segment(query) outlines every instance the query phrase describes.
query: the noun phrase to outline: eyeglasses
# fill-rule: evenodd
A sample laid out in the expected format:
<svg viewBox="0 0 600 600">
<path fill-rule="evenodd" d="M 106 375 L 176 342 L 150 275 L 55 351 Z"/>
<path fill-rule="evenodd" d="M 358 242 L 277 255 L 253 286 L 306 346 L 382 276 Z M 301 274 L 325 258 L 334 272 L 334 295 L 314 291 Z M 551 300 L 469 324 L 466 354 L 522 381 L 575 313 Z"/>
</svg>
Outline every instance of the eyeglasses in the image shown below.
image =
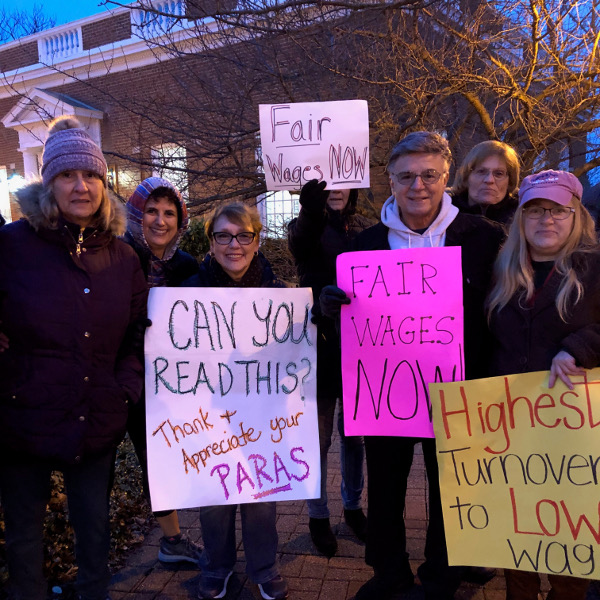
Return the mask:
<svg viewBox="0 0 600 600">
<path fill-rule="evenodd" d="M 252 232 L 241 232 L 235 235 L 231 234 L 227 232 L 213 232 L 212 236 L 215 242 L 220 245 L 229 245 L 234 238 L 241 245 L 250 245 L 253 241 L 255 239 L 256 233 Z"/>
<path fill-rule="evenodd" d="M 575 212 L 575 208 L 559 206 L 551 208 L 545 208 L 541 206 L 532 206 L 530 207 L 523 207 L 523 213 L 526 218 L 533 220 L 540 220 L 545 215 L 546 211 L 550 213 L 551 217 L 556 220 L 566 220 L 571 214 Z"/>
<path fill-rule="evenodd" d="M 472 174 L 478 178 L 483 180 L 488 178 L 491 173 L 494 179 L 498 181 L 506 179 L 508 175 L 507 171 L 502 169 L 493 169 L 479 168 L 471 171 Z"/>
<path fill-rule="evenodd" d="M 417 177 L 419 177 L 424 185 L 433 185 L 439 181 L 443 174 L 434 169 L 427 169 L 418 174 L 410 171 L 406 171 L 395 173 L 390 172 L 390 176 L 395 178 L 399 185 L 404 186 L 412 186 Z"/>
</svg>

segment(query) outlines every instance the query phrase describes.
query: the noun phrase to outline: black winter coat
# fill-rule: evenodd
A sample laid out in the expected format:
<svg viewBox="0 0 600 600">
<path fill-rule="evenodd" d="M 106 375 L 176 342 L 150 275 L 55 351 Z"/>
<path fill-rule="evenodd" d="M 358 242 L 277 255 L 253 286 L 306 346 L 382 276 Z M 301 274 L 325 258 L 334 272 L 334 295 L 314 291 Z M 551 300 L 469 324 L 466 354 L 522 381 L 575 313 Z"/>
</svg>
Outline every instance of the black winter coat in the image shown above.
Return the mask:
<svg viewBox="0 0 600 600">
<path fill-rule="evenodd" d="M 463 192 L 452 196 L 452 203 L 462 212 L 475 215 L 484 216 L 488 219 L 501 224 L 506 225 L 510 223 L 518 205 L 518 197 L 507 194 L 499 203 L 486 206 L 476 205 L 470 205 L 468 201 L 468 191 Z"/>
<path fill-rule="evenodd" d="M 182 282 L 196 273 L 198 269 L 198 263 L 194 257 L 178 248 L 169 260 L 165 262 L 166 287 L 178 287 Z M 147 278 L 151 254 L 149 249 L 143 248 L 135 242 L 132 236 L 128 230 L 123 237 L 124 241 L 130 245 L 139 257 L 145 277 Z"/>
<path fill-rule="evenodd" d="M 464 349 L 466 378 L 471 379 L 486 376 L 491 340 L 484 313 L 484 304 L 488 288 L 490 284 L 493 264 L 504 237 L 504 233 L 501 226 L 482 217 L 459 213 L 446 231 L 445 246 L 461 246 L 462 264 L 465 348 Z M 380 222 L 355 237 L 352 250 L 389 250 L 388 228 Z"/>
<path fill-rule="evenodd" d="M 338 255 L 349 250 L 352 240 L 362 231 L 373 224 L 371 220 L 355 213 L 356 194 L 352 194 L 348 211 L 325 211 L 316 215 L 301 209 L 299 215 L 288 224 L 288 245 L 296 263 L 300 287 L 312 287 L 314 300 L 313 317 L 317 322 L 317 353 L 318 397 L 335 398 L 341 396 L 341 362 L 339 338 L 334 321 L 321 315 L 318 303 L 319 294 L 324 286 L 336 282 L 336 260 Z"/>
<path fill-rule="evenodd" d="M 312 287 L 315 301 L 324 286 L 335 282 L 336 264 L 336 259 L 338 255 L 349 250 L 352 240 L 362 231 L 374 223 L 365 217 L 352 213 L 346 214 L 335 211 L 330 212 L 326 211 L 318 215 L 311 214 L 301 209 L 298 217 L 292 220 L 288 225 L 288 245 L 297 265 L 300 287 Z"/>
<path fill-rule="evenodd" d="M 574 256 L 574 266 L 584 286 L 583 298 L 569 311 L 567 323 L 560 318 L 555 303 L 561 280 L 557 272 L 552 272 L 545 284 L 538 290 L 531 307 L 525 307 L 518 294 L 513 297 L 506 306 L 492 314 L 491 325 L 494 342 L 490 375 L 502 375 L 549 370 L 554 356 L 561 350 L 565 350 L 574 357 L 579 365 L 585 368 L 593 368 L 600 365 L 600 252 L 580 253 Z"/>
<path fill-rule="evenodd" d="M 127 401 L 139 398 L 143 379 L 143 367 L 136 355 L 133 331 L 146 316 L 147 287 L 138 258 L 130 247 L 111 233 L 86 230 L 81 255 L 77 257 L 75 239 L 80 229 L 63 221 L 56 230 L 42 228 L 37 232 L 23 219 L 0 228 L 0 321 L 10 343 L 9 349 L 0 354 L 0 451 L 4 459 L 15 460 L 22 457 L 35 457 L 52 461 L 79 462 L 89 456 L 105 453 L 115 447 L 123 437 L 128 411 Z"/>
</svg>

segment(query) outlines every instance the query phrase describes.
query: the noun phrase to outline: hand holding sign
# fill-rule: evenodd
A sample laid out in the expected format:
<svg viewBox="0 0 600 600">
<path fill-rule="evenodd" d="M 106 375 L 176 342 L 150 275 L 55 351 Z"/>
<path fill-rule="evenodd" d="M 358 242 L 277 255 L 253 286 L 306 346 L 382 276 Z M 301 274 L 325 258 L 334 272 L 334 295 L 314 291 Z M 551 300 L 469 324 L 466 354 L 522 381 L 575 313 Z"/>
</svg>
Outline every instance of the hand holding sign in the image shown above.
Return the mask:
<svg viewBox="0 0 600 600">
<path fill-rule="evenodd" d="M 306 183 L 301 190 L 299 202 L 303 209 L 312 214 L 321 214 L 325 209 L 329 193 L 326 189 L 326 182 L 324 181 L 319 182 L 316 178 Z"/>
<path fill-rule="evenodd" d="M 369 187 L 369 130 L 367 101 L 362 100 L 261 105 L 259 109 L 263 165 L 268 190 L 298 190 L 309 180 L 326 181 L 329 189 L 341 189 Z"/>
<path fill-rule="evenodd" d="M 463 324 L 461 250 L 457 247 L 433 248 L 355 252 L 339 255 L 337 265 L 337 282 L 352 301 L 341 313 L 342 357 L 345 432 L 349 435 L 389 435 L 415 437 L 432 437 L 431 408 L 427 386 L 429 382 L 463 380 Z M 328 286 L 331 296 L 331 315 L 336 301 L 336 287 Z"/>
<path fill-rule="evenodd" d="M 573 385 L 569 376 L 575 376 L 584 374 L 586 372 L 583 368 L 576 365 L 575 358 L 564 350 L 562 350 L 553 358 L 552 363 L 549 381 L 549 388 L 553 387 L 557 379 L 560 379 L 569 389 L 573 390 Z"/>
<path fill-rule="evenodd" d="M 328 285 L 323 288 L 319 297 L 320 308 L 323 315 L 331 319 L 337 319 L 340 315 L 342 306 L 350 304 L 351 300 L 343 290 L 334 285 Z"/>
<path fill-rule="evenodd" d="M 146 395 L 149 478 L 153 510 L 163 510 L 199 506 L 255 502 L 268 497 L 272 500 L 318 497 L 320 482 L 319 466 L 320 460 L 316 403 L 316 349 L 315 328 L 309 321 L 312 292 L 306 289 L 238 288 L 233 296 L 229 288 L 153 288 L 150 293 L 148 312 L 153 324 L 146 334 Z"/>
</svg>

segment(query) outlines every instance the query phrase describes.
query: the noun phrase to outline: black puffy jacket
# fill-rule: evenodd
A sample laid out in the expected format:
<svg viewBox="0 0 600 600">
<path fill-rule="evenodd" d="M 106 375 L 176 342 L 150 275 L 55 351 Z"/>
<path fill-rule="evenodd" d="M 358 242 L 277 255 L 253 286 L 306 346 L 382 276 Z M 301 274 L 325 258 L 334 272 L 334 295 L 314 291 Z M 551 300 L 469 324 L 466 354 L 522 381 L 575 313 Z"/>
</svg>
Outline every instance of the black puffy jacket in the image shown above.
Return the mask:
<svg viewBox="0 0 600 600">
<path fill-rule="evenodd" d="M 331 211 L 327 209 L 316 215 L 301 209 L 298 217 L 292 220 L 288 226 L 288 244 L 296 263 L 300 286 L 312 288 L 314 301 L 313 316 L 317 323 L 318 397 L 326 396 L 333 398 L 341 396 L 341 363 L 339 337 L 334 321 L 320 315 L 318 299 L 323 287 L 336 282 L 336 260 L 338 255 L 349 250 L 353 239 L 362 231 L 374 223 L 364 216 L 356 214 L 357 190 L 352 190 L 345 211 Z"/>
<path fill-rule="evenodd" d="M 469 214 L 484 216 L 490 220 L 507 226 L 509 225 L 518 206 L 518 196 L 508 194 L 498 203 L 484 206 L 480 205 L 470 205 L 468 199 L 468 191 L 463 192 L 452 196 L 452 203 L 462 212 Z"/>
<path fill-rule="evenodd" d="M 372 225 L 373 221 L 355 213 L 356 193 L 350 196 L 347 211 L 333 211 L 325 210 L 319 214 L 315 215 L 301 209 L 298 217 L 292 220 L 288 225 L 288 245 L 297 265 L 300 287 L 312 287 L 315 301 L 324 286 L 335 282 L 335 271 L 336 259 L 338 255 L 349 250 L 352 241 L 358 233 Z"/>
<path fill-rule="evenodd" d="M 518 293 L 511 299 L 506 306 L 492 314 L 491 328 L 494 339 L 490 376 L 549 370 L 554 356 L 561 350 L 565 350 L 575 358 L 578 364 L 588 369 L 600 366 L 600 252 L 574 254 L 573 264 L 583 285 L 584 293 L 579 302 L 571 307 L 566 322 L 560 318 L 555 302 L 562 277 L 554 271 L 542 287 L 536 291 L 533 303 L 527 307 Z"/>
<path fill-rule="evenodd" d="M 127 400 L 137 400 L 142 388 L 143 368 L 137 356 L 133 332 L 146 316 L 147 287 L 139 261 L 133 250 L 110 231 L 85 230 L 80 256 L 75 252 L 78 227 L 62 221 L 56 230 L 42 227 L 36 232 L 25 218 L 0 228 L 0 321 L 10 343 L 10 348 L 0 354 L 0 451 L 2 459 L 11 460 L 26 456 L 69 462 L 79 462 L 89 456 L 106 452 L 117 445 L 124 434 L 128 411 Z M 25 194 L 41 193 L 41 186 L 32 186 Z"/>
</svg>

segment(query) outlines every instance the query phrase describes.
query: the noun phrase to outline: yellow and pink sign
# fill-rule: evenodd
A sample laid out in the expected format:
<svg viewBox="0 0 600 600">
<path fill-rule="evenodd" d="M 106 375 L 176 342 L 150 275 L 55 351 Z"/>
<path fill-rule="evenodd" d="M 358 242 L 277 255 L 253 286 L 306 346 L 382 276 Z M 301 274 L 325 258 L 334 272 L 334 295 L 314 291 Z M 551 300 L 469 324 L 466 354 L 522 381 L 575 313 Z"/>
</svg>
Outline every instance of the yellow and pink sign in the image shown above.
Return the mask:
<svg viewBox="0 0 600 600">
<path fill-rule="evenodd" d="M 428 383 L 464 380 L 461 248 L 457 247 L 352 252 L 340 255 L 337 260 L 337 283 L 351 299 L 351 304 L 342 307 L 341 322 L 344 422 L 346 435 L 375 435 L 417 437 L 434 437 Z"/>
<path fill-rule="evenodd" d="M 450 564 L 489 566 L 600 579 L 600 369 L 595 369 L 573 379 L 574 389 L 569 391 L 560 380 L 552 389 L 547 388 L 548 372 L 541 372 L 429 386 L 433 408 L 444 519 Z"/>
</svg>

